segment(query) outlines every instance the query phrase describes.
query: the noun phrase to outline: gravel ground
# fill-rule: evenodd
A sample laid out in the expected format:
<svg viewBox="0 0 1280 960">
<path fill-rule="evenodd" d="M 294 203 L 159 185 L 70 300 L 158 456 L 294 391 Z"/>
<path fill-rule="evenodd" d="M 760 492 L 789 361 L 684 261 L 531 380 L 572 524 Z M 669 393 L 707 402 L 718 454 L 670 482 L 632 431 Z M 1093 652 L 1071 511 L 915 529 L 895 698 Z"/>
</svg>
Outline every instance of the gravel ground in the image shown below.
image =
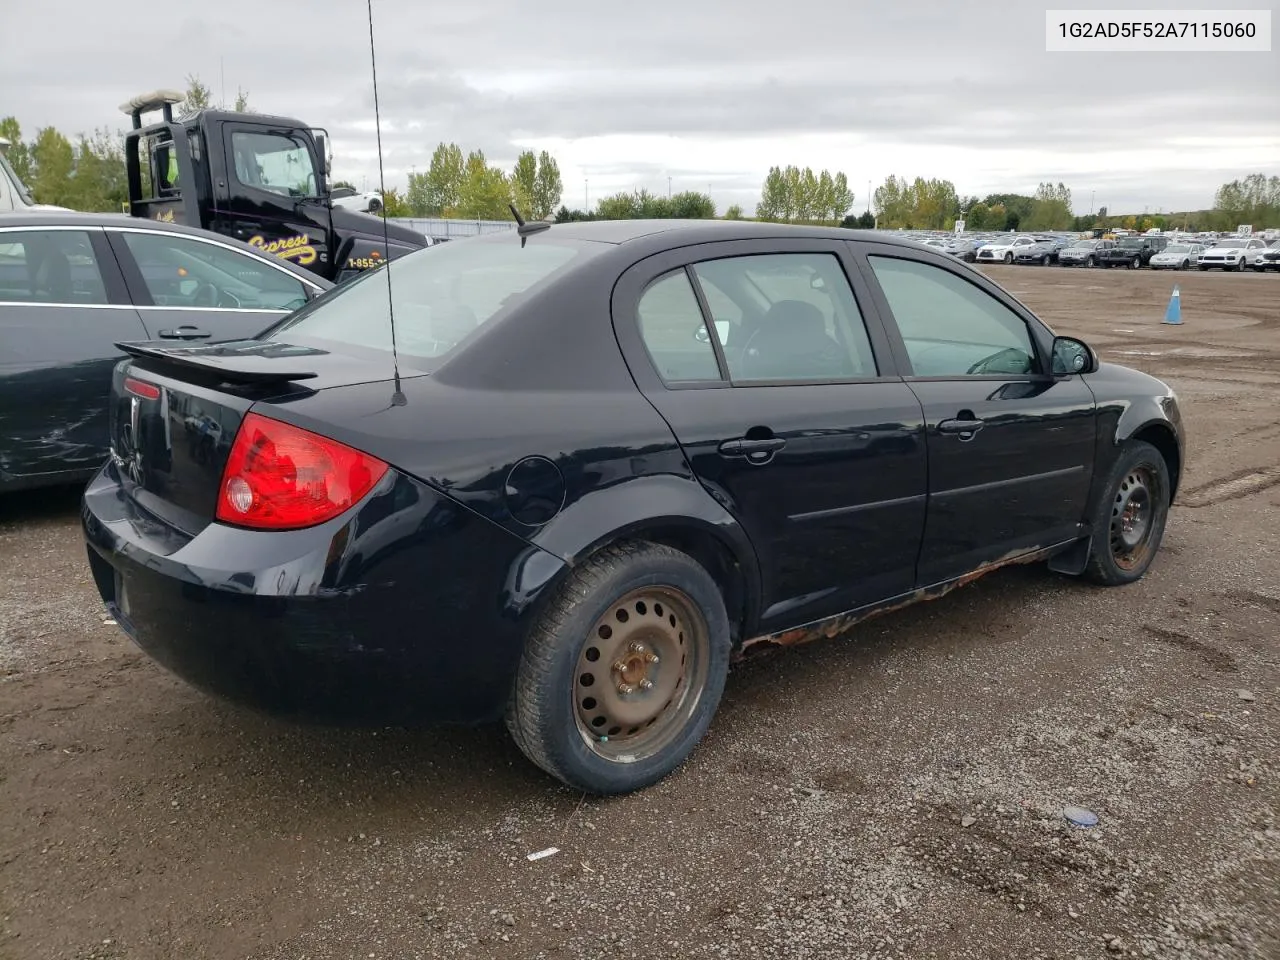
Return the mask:
<svg viewBox="0 0 1280 960">
<path fill-rule="evenodd" d="M 1030 567 L 1000 571 L 944 598 L 860 626 L 843 638 L 756 658 L 735 669 L 712 733 L 684 769 L 646 793 L 602 802 L 558 787 L 526 763 L 499 729 L 338 730 L 277 721 L 197 694 L 143 657 L 103 617 L 82 556 L 74 490 L 0 498 L 0 958 L 24 958 L 485 958 L 490 957 L 899 958 L 1280 958 L 1280 420 L 1280 277 L 993 267 L 990 272 L 1062 332 L 1084 336 L 1107 357 L 1164 376 L 1181 393 L 1191 442 L 1189 469 L 1161 554 L 1146 580 L 1127 589 L 1101 590 Z M 1181 284 L 1184 326 L 1159 325 L 1174 280 Z M 1098 827 L 1073 828 L 1061 816 L 1065 804 L 1093 810 Z M 559 853 L 531 863 L 526 854 L 551 847 Z"/>
</svg>

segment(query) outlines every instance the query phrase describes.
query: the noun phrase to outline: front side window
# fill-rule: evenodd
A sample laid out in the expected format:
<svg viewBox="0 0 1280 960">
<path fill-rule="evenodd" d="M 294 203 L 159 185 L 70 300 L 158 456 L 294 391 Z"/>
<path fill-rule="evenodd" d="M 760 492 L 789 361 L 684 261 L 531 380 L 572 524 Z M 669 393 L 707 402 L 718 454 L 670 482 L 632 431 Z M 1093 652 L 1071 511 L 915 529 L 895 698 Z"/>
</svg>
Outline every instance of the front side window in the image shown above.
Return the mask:
<svg viewBox="0 0 1280 960">
<path fill-rule="evenodd" d="M 735 257 L 701 262 L 692 267 L 702 289 L 716 288 L 737 305 L 736 317 L 725 323 L 713 307 L 713 317 L 733 382 L 772 380 L 833 380 L 875 378 L 878 374 L 866 328 L 850 286 L 836 256 L 826 253 L 790 253 Z"/>
<path fill-rule="evenodd" d="M 292 197 L 314 197 L 318 195 L 318 178 L 313 155 L 307 139 L 297 134 L 235 131 L 230 135 L 236 177 L 244 185 Z"/>
<path fill-rule="evenodd" d="M 295 310 L 307 301 L 304 285 L 299 279 L 267 261 L 226 247 L 177 234 L 162 233 L 124 232 L 123 237 L 139 268 L 144 283 L 155 305 L 169 307 L 197 307 L 231 309 Z"/>
<path fill-rule="evenodd" d="M 108 299 L 97 259 L 88 232 L 55 230 L 43 231 L 0 231 L 0 302 L 84 305 L 106 304 Z"/>
<path fill-rule="evenodd" d="M 1027 325 L 1016 313 L 974 284 L 942 268 L 910 260 L 872 255 L 869 260 L 900 332 L 916 376 L 941 377 L 989 375 L 1028 375 L 1037 371 L 1036 357 Z"/>
</svg>

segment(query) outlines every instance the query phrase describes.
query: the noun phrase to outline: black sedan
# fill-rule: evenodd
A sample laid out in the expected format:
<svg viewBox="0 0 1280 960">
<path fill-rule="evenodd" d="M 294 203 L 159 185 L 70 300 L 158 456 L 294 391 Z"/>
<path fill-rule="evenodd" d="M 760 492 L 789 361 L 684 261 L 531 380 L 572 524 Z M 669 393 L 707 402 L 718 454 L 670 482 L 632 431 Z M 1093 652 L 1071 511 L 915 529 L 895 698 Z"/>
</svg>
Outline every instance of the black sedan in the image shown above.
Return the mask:
<svg viewBox="0 0 1280 960">
<path fill-rule="evenodd" d="M 332 285 L 305 269 L 215 233 L 120 215 L 45 212 L 4 215 L 0 228 L 0 492 L 89 479 L 107 458 L 109 448 L 107 406 L 112 367 L 124 356 L 116 341 L 146 339 L 181 341 L 251 337 Z M 201 432 L 204 425 L 190 424 L 183 428 Z"/>
<path fill-rule="evenodd" d="M 694 749 L 717 709 L 730 661 L 748 651 L 830 635 L 875 612 L 937 595 L 1001 565 L 1047 560 L 1052 569 L 1113 586 L 1138 580 L 1153 562 L 1184 464 L 1178 401 L 1160 380 L 1100 361 L 1083 342 L 1055 334 L 998 285 L 947 255 L 871 233 L 741 222 L 634 221 L 533 225 L 409 255 L 300 310 L 257 339 L 217 345 L 128 344 L 112 390 L 113 456 L 85 491 L 83 521 L 92 574 L 112 616 L 147 652 L 190 683 L 227 697 L 290 713 L 506 722 L 518 745 L 540 767 L 580 789 L 606 793 L 634 790 L 667 775 Z M 216 424 L 214 448 L 198 456 L 180 437 L 190 418 Z"/>
</svg>

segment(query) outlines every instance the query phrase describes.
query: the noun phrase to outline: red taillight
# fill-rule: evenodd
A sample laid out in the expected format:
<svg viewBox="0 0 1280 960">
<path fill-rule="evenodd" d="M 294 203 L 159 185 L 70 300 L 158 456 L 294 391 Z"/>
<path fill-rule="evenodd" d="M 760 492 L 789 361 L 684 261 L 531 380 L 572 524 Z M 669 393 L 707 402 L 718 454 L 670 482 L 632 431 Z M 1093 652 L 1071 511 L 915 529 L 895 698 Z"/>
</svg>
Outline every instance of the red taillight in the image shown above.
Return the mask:
<svg viewBox="0 0 1280 960">
<path fill-rule="evenodd" d="M 334 518 L 364 497 L 387 472 L 387 463 L 315 433 L 250 412 L 244 417 L 230 451 L 220 487 L 216 516 L 219 521 L 239 526 L 275 530 L 296 529 L 312 526 Z"/>
<path fill-rule="evenodd" d="M 122 385 L 126 391 L 143 399 L 154 400 L 159 399 L 160 395 L 160 389 L 157 385 L 149 383 L 130 377 L 126 377 Z"/>
</svg>

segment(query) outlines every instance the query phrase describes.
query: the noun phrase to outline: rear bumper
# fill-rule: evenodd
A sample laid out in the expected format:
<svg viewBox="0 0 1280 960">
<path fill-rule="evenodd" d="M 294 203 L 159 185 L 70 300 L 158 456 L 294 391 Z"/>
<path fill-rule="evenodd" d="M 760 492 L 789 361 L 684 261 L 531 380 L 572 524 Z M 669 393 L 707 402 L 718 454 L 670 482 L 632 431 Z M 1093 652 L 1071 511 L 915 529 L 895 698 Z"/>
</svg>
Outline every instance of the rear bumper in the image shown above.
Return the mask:
<svg viewBox="0 0 1280 960">
<path fill-rule="evenodd" d="M 83 498 L 82 521 L 90 566 L 100 594 L 116 621 L 147 654 L 191 684 L 216 695 L 272 711 L 323 718 L 384 722 L 485 721 L 502 715 L 519 658 L 527 617 L 536 595 L 518 581 L 534 553 L 545 584 L 562 563 L 416 480 L 392 472 L 356 509 L 332 522 L 304 531 L 265 533 L 213 524 L 191 538 L 147 515 L 122 493 L 110 464 L 91 480 Z"/>
</svg>

